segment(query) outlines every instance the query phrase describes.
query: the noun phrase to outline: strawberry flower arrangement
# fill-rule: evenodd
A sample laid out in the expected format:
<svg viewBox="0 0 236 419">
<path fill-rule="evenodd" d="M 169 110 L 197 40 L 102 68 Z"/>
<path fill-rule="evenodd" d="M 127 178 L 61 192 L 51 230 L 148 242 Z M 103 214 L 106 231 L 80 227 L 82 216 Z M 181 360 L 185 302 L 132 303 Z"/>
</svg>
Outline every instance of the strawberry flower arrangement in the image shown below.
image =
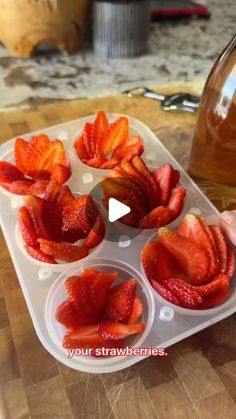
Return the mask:
<svg viewBox="0 0 236 419">
<path fill-rule="evenodd" d="M 92 355 L 96 356 L 96 348 L 120 348 L 125 347 L 125 343 L 124 339 L 128 336 L 135 334 L 141 334 L 144 329 L 144 323 L 139 321 L 143 311 L 143 305 L 141 300 L 136 294 L 138 283 L 135 278 L 129 278 L 116 285 L 119 275 L 118 271 L 110 272 L 104 272 L 89 268 L 79 275 L 67 278 L 65 282 L 68 298 L 60 304 L 56 312 L 56 320 L 66 328 L 67 332 L 63 339 L 63 347 L 66 349 L 92 349 Z"/>
<path fill-rule="evenodd" d="M 118 165 L 123 159 L 131 159 L 135 156 L 139 156 L 143 153 L 144 147 L 141 138 L 138 136 L 129 136 L 129 128 L 128 119 L 125 117 L 121 117 L 109 124 L 106 114 L 101 110 L 93 123 L 87 122 L 85 125 L 81 135 L 75 142 L 74 146 L 78 156 L 83 163 L 95 168 L 106 169 L 111 169 Z"/>
<path fill-rule="evenodd" d="M 207 309 L 212 308 L 221 304 L 228 298 L 230 290 L 230 283 L 234 273 L 235 267 L 235 257 L 232 249 L 226 242 L 222 233 L 218 226 L 214 225 L 208 225 L 203 217 L 188 213 L 180 224 L 176 232 L 172 231 L 166 227 L 162 227 L 158 233 L 158 239 L 149 243 L 144 246 L 141 256 L 142 263 L 146 276 L 155 290 L 163 297 L 170 302 L 178 306 L 191 309 Z"/>
<path fill-rule="evenodd" d="M 47 135 L 43 134 L 31 137 L 29 141 L 19 138 L 16 139 L 14 149 L 15 166 L 6 161 L 0 161 L 0 185 L 5 189 L 12 193 L 20 195 L 33 194 L 39 195 L 44 193 L 48 183 L 52 180 L 60 184 L 63 184 L 67 181 L 71 174 L 70 163 L 66 157 L 63 143 L 59 140 L 50 141 Z"/>
<path fill-rule="evenodd" d="M 186 191 L 184 187 L 178 184 L 180 176 L 179 171 L 174 169 L 170 164 L 165 164 L 159 168 L 153 171 L 149 170 L 144 162 L 138 155 L 129 160 L 123 160 L 118 166 L 111 170 L 102 183 L 103 195 L 103 204 L 108 209 L 108 202 L 110 197 L 115 198 L 131 208 L 131 212 L 125 216 L 121 218 L 121 222 L 130 226 L 142 229 L 160 227 L 174 221 L 180 214 L 183 208 Z"/>
<path fill-rule="evenodd" d="M 105 232 L 105 228 L 103 220 L 95 203 L 89 195 L 83 195 L 75 198 L 67 185 L 62 186 L 52 180 L 46 188 L 44 198 L 33 195 L 27 195 L 24 200 L 24 205 L 18 210 L 18 224 L 21 235 L 24 242 L 25 248 L 29 255 L 38 260 L 43 262 L 55 264 L 59 261 L 68 262 L 72 262 L 86 257 L 91 249 L 95 247 L 103 240 Z M 75 244 L 79 240 L 83 240 L 81 244 Z"/>
</svg>

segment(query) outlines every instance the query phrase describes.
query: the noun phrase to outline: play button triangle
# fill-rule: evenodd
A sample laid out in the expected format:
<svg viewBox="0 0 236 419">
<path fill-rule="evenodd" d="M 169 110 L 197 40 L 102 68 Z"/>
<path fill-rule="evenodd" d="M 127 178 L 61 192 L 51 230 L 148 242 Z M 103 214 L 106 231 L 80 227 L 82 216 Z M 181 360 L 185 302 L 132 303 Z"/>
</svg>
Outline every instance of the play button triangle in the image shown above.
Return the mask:
<svg viewBox="0 0 236 419">
<path fill-rule="evenodd" d="M 131 209 L 130 207 L 126 205 L 114 198 L 110 198 L 108 202 L 108 217 L 110 222 L 114 222 L 119 219 L 126 215 L 126 214 L 130 213 Z"/>
</svg>

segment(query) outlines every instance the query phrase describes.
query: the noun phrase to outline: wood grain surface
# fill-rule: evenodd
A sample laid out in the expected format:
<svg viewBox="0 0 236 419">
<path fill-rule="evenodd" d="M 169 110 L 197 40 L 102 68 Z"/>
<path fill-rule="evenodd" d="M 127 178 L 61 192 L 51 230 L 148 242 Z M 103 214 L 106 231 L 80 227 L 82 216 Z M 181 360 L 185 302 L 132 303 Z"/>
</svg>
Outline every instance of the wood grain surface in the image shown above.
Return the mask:
<svg viewBox="0 0 236 419">
<path fill-rule="evenodd" d="M 122 371 L 104 375 L 80 373 L 59 363 L 46 351 L 37 338 L 5 243 L 1 235 L 0 243 L 0 418 L 9 419 L 42 418 L 125 419 L 129 417 L 133 419 L 236 419 L 236 315 L 232 316 L 185 340 L 168 348 L 169 356 L 164 359 L 152 357 Z M 195 120 L 195 116 L 187 114 L 171 114 L 160 111 L 158 103 L 148 99 L 132 99 L 121 97 L 110 97 L 90 100 L 56 103 L 42 106 L 32 109 L 0 114 L 0 137 L 1 143 L 14 136 L 87 115 L 102 109 L 112 112 L 123 113 L 139 118 L 150 127 L 183 166 L 187 166 Z"/>
</svg>

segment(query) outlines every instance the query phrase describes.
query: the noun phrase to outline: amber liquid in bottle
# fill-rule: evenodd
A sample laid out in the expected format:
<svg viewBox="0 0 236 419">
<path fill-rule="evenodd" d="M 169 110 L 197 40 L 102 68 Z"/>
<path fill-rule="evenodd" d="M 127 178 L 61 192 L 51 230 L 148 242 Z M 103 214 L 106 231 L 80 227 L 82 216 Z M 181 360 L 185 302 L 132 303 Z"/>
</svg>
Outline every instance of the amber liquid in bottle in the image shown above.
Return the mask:
<svg viewBox="0 0 236 419">
<path fill-rule="evenodd" d="M 190 161 L 189 172 L 192 176 L 228 185 L 236 186 L 236 36 L 226 48 L 220 56 L 212 69 L 205 86 L 200 103 L 198 112 L 196 128 L 193 143 Z"/>
</svg>

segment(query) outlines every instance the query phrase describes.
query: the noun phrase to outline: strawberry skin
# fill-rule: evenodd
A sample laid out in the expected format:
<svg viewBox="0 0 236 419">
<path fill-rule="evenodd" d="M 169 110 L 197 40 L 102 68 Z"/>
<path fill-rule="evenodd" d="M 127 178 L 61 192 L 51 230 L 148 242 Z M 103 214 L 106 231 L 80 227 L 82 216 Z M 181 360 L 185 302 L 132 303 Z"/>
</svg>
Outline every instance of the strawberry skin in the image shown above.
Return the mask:
<svg viewBox="0 0 236 419">
<path fill-rule="evenodd" d="M 25 245 L 25 248 L 28 254 L 35 259 L 36 259 L 43 262 L 48 263 L 55 264 L 57 263 L 54 258 L 46 254 L 40 250 L 37 246 Z"/>
<path fill-rule="evenodd" d="M 197 309 L 198 305 L 202 303 L 202 299 L 200 295 L 198 294 L 197 287 L 195 287 L 195 289 L 188 284 L 187 284 L 182 280 L 178 278 L 168 278 L 170 279 L 164 281 L 164 285 L 171 293 L 177 297 L 180 302 L 182 307 L 184 307 L 192 309 Z"/>
<path fill-rule="evenodd" d="M 99 153 L 103 156 L 108 156 L 109 153 L 127 140 L 128 136 L 128 121 L 126 117 L 120 117 L 107 128 L 102 137 L 99 143 Z"/>
<path fill-rule="evenodd" d="M 155 281 L 162 282 L 168 278 L 176 276 L 177 270 L 177 266 L 175 260 L 171 254 L 162 244 L 157 241 L 152 241 L 144 246 L 141 255 L 141 259 L 144 270 L 147 277 L 150 282 L 154 280 Z"/>
<path fill-rule="evenodd" d="M 210 230 L 213 236 L 216 247 L 218 253 L 219 263 L 219 269 L 220 273 L 225 273 L 227 268 L 227 248 L 225 240 L 223 235 L 219 227 L 215 225 L 209 225 Z"/>
<path fill-rule="evenodd" d="M 104 317 L 106 320 L 126 322 L 128 321 L 131 315 L 133 307 L 137 285 L 137 279 L 131 278 L 114 287 L 113 287 L 109 293 L 108 300 L 106 305 Z"/>
<path fill-rule="evenodd" d="M 177 261 L 186 275 L 189 282 L 193 284 L 199 284 L 207 281 L 209 270 L 209 262 L 208 257 L 204 249 L 201 249 L 197 244 L 192 241 L 173 232 L 165 227 L 162 227 L 159 231 L 159 241 L 172 255 Z"/>
<path fill-rule="evenodd" d="M 131 315 L 128 321 L 128 324 L 133 324 L 137 322 L 143 314 L 144 308 L 143 304 L 139 297 L 136 296 L 134 300 L 133 306 L 132 310 Z"/>
<path fill-rule="evenodd" d="M 32 221 L 28 210 L 25 206 L 24 206 L 19 209 L 17 217 L 20 231 L 25 244 L 30 245 L 32 246 L 37 245 L 37 235 Z"/>
<path fill-rule="evenodd" d="M 151 284 L 157 293 L 161 295 L 163 298 L 167 300 L 173 304 L 178 305 L 176 306 L 181 306 L 181 303 L 177 297 L 168 289 L 162 284 L 152 279 Z"/>
<path fill-rule="evenodd" d="M 227 263 L 226 274 L 231 280 L 233 276 L 235 271 L 235 255 L 233 251 L 229 245 L 227 245 Z"/>
<path fill-rule="evenodd" d="M 59 323 L 63 324 L 66 328 L 70 329 L 74 329 L 78 327 L 79 325 L 78 319 L 78 315 L 73 305 L 69 300 L 64 300 L 57 309 L 56 314 L 56 318 Z"/>
<path fill-rule="evenodd" d="M 103 240 L 105 232 L 105 228 L 103 220 L 101 216 L 102 215 L 98 215 L 95 223 L 88 235 L 83 244 L 84 247 L 88 249 L 91 249 L 95 247 Z"/>
<path fill-rule="evenodd" d="M 38 242 L 40 246 L 40 250 L 50 256 L 56 259 L 58 259 L 67 262 L 71 262 L 79 260 L 87 256 L 88 254 L 88 249 L 85 248 L 81 246 L 77 246 L 69 243 L 61 242 L 59 243 L 44 239 L 39 238 Z"/>
<path fill-rule="evenodd" d="M 82 326 L 79 328 L 69 332 L 68 334 L 64 336 L 63 343 L 63 347 L 66 349 L 86 348 L 91 349 L 95 348 L 102 345 L 102 344 L 104 340 L 98 333 L 99 327 L 100 326 L 95 324 L 95 325 Z"/>
<path fill-rule="evenodd" d="M 43 214 L 44 200 L 39 197 L 32 195 L 27 195 L 24 200 L 25 205 L 28 210 L 34 226 L 36 233 L 38 237 L 46 239 L 50 239 L 49 233 L 48 232 L 44 224 L 43 219 Z"/>
<path fill-rule="evenodd" d="M 141 323 L 129 324 L 127 325 L 122 323 L 116 322 L 105 322 L 100 324 L 98 332 L 99 336 L 106 340 L 112 339 L 117 340 L 122 339 L 130 335 L 135 334 L 140 334 L 143 332 L 144 328 L 144 323 L 140 322 Z"/>
</svg>

